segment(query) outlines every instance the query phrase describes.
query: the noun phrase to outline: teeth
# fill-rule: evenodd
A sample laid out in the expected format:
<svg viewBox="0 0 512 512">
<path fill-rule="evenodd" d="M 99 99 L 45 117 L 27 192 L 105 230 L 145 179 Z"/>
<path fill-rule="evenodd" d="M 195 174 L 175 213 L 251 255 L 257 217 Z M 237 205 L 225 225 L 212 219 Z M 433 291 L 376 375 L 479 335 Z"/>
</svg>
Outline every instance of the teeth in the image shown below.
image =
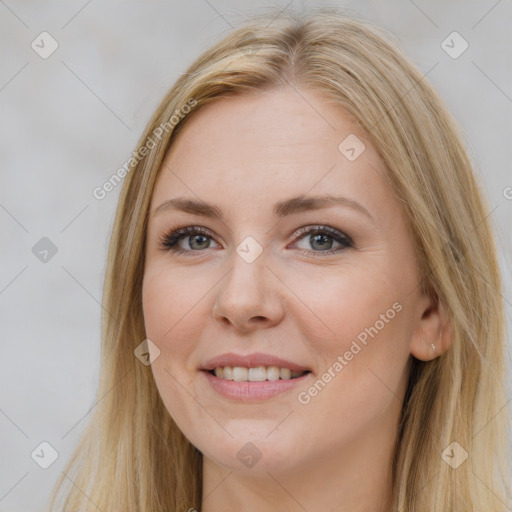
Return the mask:
<svg viewBox="0 0 512 512">
<path fill-rule="evenodd" d="M 266 369 L 263 365 L 259 367 L 251 368 L 248 371 L 248 380 L 252 382 L 266 381 Z"/>
<path fill-rule="evenodd" d="M 280 368 L 280 378 L 283 379 L 290 379 L 291 377 L 291 370 L 287 368 Z"/>
<path fill-rule="evenodd" d="M 275 366 L 260 366 L 251 368 L 226 366 L 224 367 L 217 367 L 213 370 L 216 377 L 226 380 L 232 380 L 240 382 L 246 381 L 253 382 L 261 382 L 266 380 L 270 381 L 283 380 L 287 380 L 299 377 L 306 373 L 305 371 L 292 371 L 288 368 L 282 368 Z"/>
<path fill-rule="evenodd" d="M 270 381 L 274 381 L 279 379 L 280 377 L 280 371 L 279 367 L 275 366 L 268 366 L 266 370 L 266 379 Z"/>
<path fill-rule="evenodd" d="M 247 381 L 248 379 L 248 369 L 244 367 L 233 367 L 233 380 L 236 381 Z"/>
</svg>

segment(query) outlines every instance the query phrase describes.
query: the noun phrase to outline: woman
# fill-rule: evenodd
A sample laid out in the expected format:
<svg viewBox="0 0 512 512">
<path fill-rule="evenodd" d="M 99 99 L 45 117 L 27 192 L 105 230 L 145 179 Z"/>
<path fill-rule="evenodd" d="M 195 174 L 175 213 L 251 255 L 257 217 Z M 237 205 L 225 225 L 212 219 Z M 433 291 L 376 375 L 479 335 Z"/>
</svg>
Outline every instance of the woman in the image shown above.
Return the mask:
<svg viewBox="0 0 512 512">
<path fill-rule="evenodd" d="M 507 511 L 507 459 L 504 376 L 504 315 L 496 253 L 484 203 L 456 124 L 433 89 L 388 35 L 369 24 L 328 9 L 301 16 L 269 14 L 240 27 L 200 57 L 171 89 L 154 114 L 127 168 L 112 236 L 105 282 L 101 382 L 94 417 L 55 491 L 70 483 L 62 510 L 145 511 L 217 510 L 448 511 Z M 51 510 L 60 510 L 54 493 Z"/>
</svg>

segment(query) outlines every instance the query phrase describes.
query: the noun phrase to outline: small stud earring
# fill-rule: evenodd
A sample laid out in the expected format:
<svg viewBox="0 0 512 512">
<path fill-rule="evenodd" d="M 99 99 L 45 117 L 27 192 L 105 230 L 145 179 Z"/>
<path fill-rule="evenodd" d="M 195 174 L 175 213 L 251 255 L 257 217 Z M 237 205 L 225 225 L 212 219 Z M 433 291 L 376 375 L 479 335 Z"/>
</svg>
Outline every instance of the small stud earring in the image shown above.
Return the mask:
<svg viewBox="0 0 512 512">
<path fill-rule="evenodd" d="M 436 351 L 436 348 L 435 344 L 432 343 L 431 345 L 433 353 L 434 352 Z M 441 341 L 442 331 L 440 331 L 439 336 L 439 341 Z"/>
</svg>

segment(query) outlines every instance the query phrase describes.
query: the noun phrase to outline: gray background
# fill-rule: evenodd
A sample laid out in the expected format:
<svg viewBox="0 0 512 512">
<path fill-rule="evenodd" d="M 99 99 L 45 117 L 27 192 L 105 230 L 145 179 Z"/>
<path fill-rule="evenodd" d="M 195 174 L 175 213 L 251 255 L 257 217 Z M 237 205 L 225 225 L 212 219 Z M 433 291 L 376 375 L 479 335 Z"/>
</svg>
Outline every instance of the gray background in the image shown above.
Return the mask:
<svg viewBox="0 0 512 512">
<path fill-rule="evenodd" d="M 302 7 L 325 5 L 344 6 L 390 30 L 417 64 L 439 91 L 463 128 L 490 201 L 489 214 L 496 225 L 501 264 L 507 287 L 506 304 L 510 333 L 511 293 L 511 257 L 512 181 L 511 164 L 512 56 L 511 31 L 512 7 L 510 1 L 433 1 L 287 2 L 259 3 L 222 0 L 154 1 L 73 0 L 65 2 L 0 0 L 0 39 L 3 52 L 0 73 L 0 130 L 1 152 L 0 221 L 1 225 L 0 308 L 1 341 L 0 364 L 0 512 L 42 511 L 50 491 L 89 418 L 98 378 L 100 343 L 100 299 L 108 239 L 120 186 L 99 201 L 91 193 L 128 159 L 151 113 L 165 92 L 197 55 L 246 17 L 274 4 L 296 10 Z M 59 453 L 58 459 L 45 471 L 30 456 L 43 440 L 49 442 Z M 60 46 L 49 58 L 43 60 L 30 46 L 42 31 L 48 31 Z M 441 48 L 441 42 L 455 30 L 469 43 L 469 48 L 455 60 Z M 31 250 L 42 237 L 49 237 L 58 252 L 43 263 Z"/>
</svg>

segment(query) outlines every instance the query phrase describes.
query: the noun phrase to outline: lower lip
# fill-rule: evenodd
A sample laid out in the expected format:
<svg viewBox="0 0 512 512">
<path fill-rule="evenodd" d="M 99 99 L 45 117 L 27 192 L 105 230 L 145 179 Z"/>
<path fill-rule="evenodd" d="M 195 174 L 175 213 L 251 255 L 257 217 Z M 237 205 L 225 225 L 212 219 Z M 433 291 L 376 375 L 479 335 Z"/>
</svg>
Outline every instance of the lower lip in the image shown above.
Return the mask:
<svg viewBox="0 0 512 512">
<path fill-rule="evenodd" d="M 207 371 L 202 371 L 213 390 L 227 398 L 244 401 L 255 401 L 267 399 L 290 390 L 304 382 L 312 373 L 307 373 L 297 378 L 284 380 L 252 382 L 248 381 L 244 381 L 240 382 L 218 378 Z"/>
</svg>

